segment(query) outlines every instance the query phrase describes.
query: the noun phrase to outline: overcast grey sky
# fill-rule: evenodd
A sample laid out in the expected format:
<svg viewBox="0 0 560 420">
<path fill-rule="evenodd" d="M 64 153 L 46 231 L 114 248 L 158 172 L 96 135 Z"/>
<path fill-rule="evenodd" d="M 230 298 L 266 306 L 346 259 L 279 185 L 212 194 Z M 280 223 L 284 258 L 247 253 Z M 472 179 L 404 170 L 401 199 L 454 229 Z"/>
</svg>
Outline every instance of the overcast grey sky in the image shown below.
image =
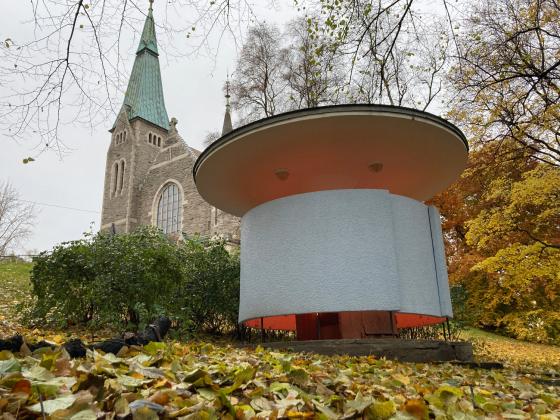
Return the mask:
<svg viewBox="0 0 560 420">
<path fill-rule="evenodd" d="M 60 242 L 80 238 L 93 221 L 95 230 L 99 229 L 106 152 L 110 141 L 109 131 L 114 121 L 107 122 L 93 129 L 77 125 L 64 126 L 60 132 L 61 141 L 74 150 L 62 159 L 54 153 L 43 153 L 32 163 L 24 165 L 22 159 L 36 154 L 34 140 L 18 143 L 0 132 L 0 181 L 10 181 L 19 192 L 22 199 L 41 203 L 73 208 L 77 210 L 41 205 L 37 205 L 38 216 L 33 234 L 19 249 L 20 253 L 48 249 Z M 176 117 L 179 121 L 179 131 L 189 145 L 202 150 L 205 133 L 221 129 L 224 110 L 222 87 L 227 71 L 233 70 L 237 53 L 234 42 L 226 37 L 222 41 L 217 55 L 207 54 L 168 60 L 164 48 L 160 49 L 160 60 L 167 111 L 170 117 Z M 33 23 L 24 23 L 31 18 L 30 1 L 10 0 L 0 16 L 0 39 L 12 38 L 21 39 L 30 38 L 33 33 Z M 274 10 L 264 8 L 258 12 L 268 21 L 280 24 L 296 16 L 293 7 L 279 7 Z M 123 65 L 128 75 L 131 70 L 134 56 L 132 51 L 129 58 Z M 154 5 L 155 20 L 158 20 L 157 0 Z M 148 6 L 148 0 L 139 0 L 138 4 Z M 216 45 L 216 39 L 210 39 L 211 44 Z M 291 1 L 285 1 L 286 6 L 292 5 Z"/>
</svg>

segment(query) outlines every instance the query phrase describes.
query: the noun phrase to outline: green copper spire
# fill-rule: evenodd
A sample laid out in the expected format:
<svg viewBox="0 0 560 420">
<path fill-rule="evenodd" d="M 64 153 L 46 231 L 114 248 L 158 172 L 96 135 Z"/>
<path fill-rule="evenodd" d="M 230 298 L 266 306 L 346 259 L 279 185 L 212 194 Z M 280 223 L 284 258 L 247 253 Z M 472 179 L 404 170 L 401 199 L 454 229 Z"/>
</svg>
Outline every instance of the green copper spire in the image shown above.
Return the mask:
<svg viewBox="0 0 560 420">
<path fill-rule="evenodd" d="M 141 118 L 166 130 L 169 130 L 169 120 L 164 101 L 163 90 L 158 54 L 156 35 L 152 7 L 153 0 L 150 0 L 150 6 L 143 30 L 132 71 L 126 92 L 123 105 L 127 112 L 129 120 L 137 118 Z"/>
<path fill-rule="evenodd" d="M 141 52 L 143 49 L 147 49 L 151 51 L 157 55 L 158 53 L 157 43 L 155 29 L 155 25 L 153 17 L 153 12 L 152 5 L 154 1 L 150 0 L 150 6 L 148 12 L 147 18 L 145 22 L 140 42 L 137 53 Z"/>
</svg>

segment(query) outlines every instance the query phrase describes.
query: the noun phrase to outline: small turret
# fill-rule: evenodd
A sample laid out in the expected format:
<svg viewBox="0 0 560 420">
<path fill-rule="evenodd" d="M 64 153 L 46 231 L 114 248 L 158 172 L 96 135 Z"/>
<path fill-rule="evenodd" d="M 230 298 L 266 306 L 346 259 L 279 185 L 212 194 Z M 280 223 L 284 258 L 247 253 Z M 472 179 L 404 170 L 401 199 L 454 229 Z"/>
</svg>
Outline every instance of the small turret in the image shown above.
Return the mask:
<svg viewBox="0 0 560 420">
<path fill-rule="evenodd" d="M 230 94 L 229 90 L 230 86 L 229 77 L 226 83 L 226 93 L 225 97 L 226 99 L 226 109 L 224 117 L 223 126 L 221 135 L 223 136 L 233 130 L 231 117 L 230 106 Z"/>
</svg>

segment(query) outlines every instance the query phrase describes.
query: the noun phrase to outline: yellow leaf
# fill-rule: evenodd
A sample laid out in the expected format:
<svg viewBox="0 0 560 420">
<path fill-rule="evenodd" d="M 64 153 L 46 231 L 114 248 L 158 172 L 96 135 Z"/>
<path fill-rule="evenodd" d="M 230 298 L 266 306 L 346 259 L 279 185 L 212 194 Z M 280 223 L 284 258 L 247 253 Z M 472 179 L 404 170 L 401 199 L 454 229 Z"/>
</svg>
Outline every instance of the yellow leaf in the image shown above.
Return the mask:
<svg viewBox="0 0 560 420">
<path fill-rule="evenodd" d="M 463 393 L 461 389 L 459 388 L 448 385 L 442 385 L 436 390 L 435 395 L 441 398 L 444 398 L 450 396 L 462 397 Z"/>
<path fill-rule="evenodd" d="M 154 411 L 147 407 L 142 407 L 138 409 L 133 413 L 133 420 L 159 420 L 159 418 L 158 414 Z"/>
<path fill-rule="evenodd" d="M 404 385 L 409 385 L 410 383 L 410 378 L 404 375 L 398 373 L 393 375 L 392 374 L 393 379 L 403 384 Z"/>
<path fill-rule="evenodd" d="M 417 419 L 423 420 L 429 418 L 429 412 L 428 408 L 423 400 L 416 399 L 406 401 L 404 408 L 406 412 Z"/>
<path fill-rule="evenodd" d="M 164 406 L 168 403 L 170 398 L 168 393 L 161 391 L 159 391 L 149 397 L 149 400 L 156 403 Z"/>
<path fill-rule="evenodd" d="M 127 417 L 130 413 L 130 411 L 128 402 L 125 398 L 121 396 L 117 400 L 114 405 L 114 412 L 118 415 L 122 417 Z"/>
<path fill-rule="evenodd" d="M 65 337 L 61 335 L 56 335 L 52 337 L 51 337 L 50 341 L 51 341 L 59 345 L 63 343 L 65 341 Z"/>
<path fill-rule="evenodd" d="M 307 412 L 291 411 L 291 410 L 286 413 L 286 414 L 288 418 L 311 418 L 315 417 L 315 414 L 312 412 Z"/>
<path fill-rule="evenodd" d="M 377 419 L 381 419 L 381 420 L 390 418 L 396 411 L 396 408 L 394 402 L 389 400 L 390 401 L 378 402 L 374 402 L 367 410 L 372 414 L 373 418 Z"/>
</svg>

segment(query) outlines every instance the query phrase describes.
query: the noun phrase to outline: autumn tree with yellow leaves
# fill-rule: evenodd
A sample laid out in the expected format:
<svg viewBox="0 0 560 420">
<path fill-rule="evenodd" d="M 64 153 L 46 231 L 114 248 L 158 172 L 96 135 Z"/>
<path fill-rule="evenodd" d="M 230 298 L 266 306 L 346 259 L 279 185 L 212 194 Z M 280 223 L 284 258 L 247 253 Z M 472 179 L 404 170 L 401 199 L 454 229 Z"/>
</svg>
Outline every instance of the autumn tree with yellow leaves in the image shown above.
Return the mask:
<svg viewBox="0 0 560 420">
<path fill-rule="evenodd" d="M 488 146 L 473 152 L 469 167 L 458 182 L 434 200 L 441 209 L 449 262 L 450 282 L 465 293 L 464 308 L 456 308 L 460 315 L 480 326 L 500 330 L 515 337 L 535 341 L 560 342 L 560 169 L 532 158 L 495 161 L 494 156 L 497 146 Z"/>
<path fill-rule="evenodd" d="M 472 9 L 458 47 L 458 56 L 449 74 L 451 86 L 455 94 L 449 117 L 466 129 L 471 141 L 471 153 L 469 166 L 458 182 L 434 200 L 441 210 L 449 260 L 450 281 L 462 293 L 458 313 L 478 325 L 499 330 L 515 337 L 540 342 L 560 343 L 560 3 L 552 1 L 522 0 L 501 0 L 494 2 L 477 3 Z"/>
</svg>

